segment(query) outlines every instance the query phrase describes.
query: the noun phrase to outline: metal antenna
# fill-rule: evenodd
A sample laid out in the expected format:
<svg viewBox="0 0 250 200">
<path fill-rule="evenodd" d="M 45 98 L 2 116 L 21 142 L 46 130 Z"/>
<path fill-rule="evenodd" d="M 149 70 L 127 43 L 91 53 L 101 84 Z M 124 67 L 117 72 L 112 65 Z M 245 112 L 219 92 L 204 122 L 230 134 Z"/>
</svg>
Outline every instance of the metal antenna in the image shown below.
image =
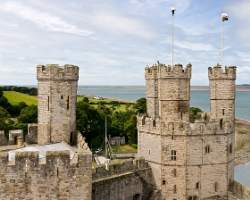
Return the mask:
<svg viewBox="0 0 250 200">
<path fill-rule="evenodd" d="M 105 113 L 105 156 L 108 157 L 108 145 L 107 147 L 108 143 L 107 132 L 107 117 Z"/>
<path fill-rule="evenodd" d="M 175 29 L 174 22 L 174 17 L 176 9 L 175 7 L 171 7 L 172 21 L 172 42 L 171 51 L 172 57 L 171 62 L 173 67 L 174 63 L 174 30 L 175 32 L 174 27 Z"/>
<path fill-rule="evenodd" d="M 221 50 L 220 52 L 221 56 L 220 54 L 221 60 L 221 64 L 223 67 L 224 61 L 224 22 L 229 20 L 229 17 L 227 13 L 222 13 L 221 16 L 222 23 L 221 36 Z"/>
</svg>

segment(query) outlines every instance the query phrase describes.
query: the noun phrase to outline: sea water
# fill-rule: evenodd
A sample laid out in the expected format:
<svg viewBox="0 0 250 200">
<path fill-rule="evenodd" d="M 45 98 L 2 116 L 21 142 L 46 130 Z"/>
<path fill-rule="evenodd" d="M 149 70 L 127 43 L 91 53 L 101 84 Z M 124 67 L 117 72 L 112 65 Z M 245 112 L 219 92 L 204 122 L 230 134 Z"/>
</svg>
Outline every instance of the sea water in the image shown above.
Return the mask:
<svg viewBox="0 0 250 200">
<path fill-rule="evenodd" d="M 135 101 L 140 98 L 145 96 L 145 86 L 79 86 L 78 94 L 81 95 L 94 96 L 98 96 L 128 101 Z M 250 92 L 243 92 L 239 91 L 237 92 L 236 93 L 236 117 L 248 120 L 250 120 Z M 205 111 L 210 111 L 209 92 L 208 90 L 194 90 L 192 91 L 191 92 L 191 103 L 190 101 L 191 106 L 198 107 Z"/>
</svg>

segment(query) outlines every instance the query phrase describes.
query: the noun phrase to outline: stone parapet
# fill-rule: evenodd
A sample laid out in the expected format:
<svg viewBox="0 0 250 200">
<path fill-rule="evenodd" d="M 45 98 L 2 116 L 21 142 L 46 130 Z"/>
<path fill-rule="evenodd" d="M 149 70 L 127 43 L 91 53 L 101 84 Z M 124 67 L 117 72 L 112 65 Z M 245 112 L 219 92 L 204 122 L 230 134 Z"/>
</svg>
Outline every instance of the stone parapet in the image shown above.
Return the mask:
<svg viewBox="0 0 250 200">
<path fill-rule="evenodd" d="M 79 67 L 74 65 L 70 65 L 68 64 L 61 66 L 57 64 L 49 64 L 45 65 L 37 65 L 37 78 L 39 81 L 44 80 L 68 80 L 77 81 L 79 78 Z"/>
<path fill-rule="evenodd" d="M 22 169 L 31 167 L 32 169 L 35 167 L 43 166 L 44 167 L 46 165 L 55 168 L 59 166 L 63 166 L 67 168 L 71 166 L 85 167 L 89 166 L 90 167 L 92 163 L 92 157 L 90 152 L 84 153 L 83 152 L 74 154 L 73 158 L 71 158 L 70 151 L 67 150 L 63 151 L 47 151 L 45 157 L 41 157 L 39 156 L 39 152 L 33 151 L 23 151 L 25 152 L 19 151 L 15 152 L 15 156 L 11 158 L 8 152 L 1 152 L 0 155 L 1 165 L 10 166 L 17 166 L 19 170 L 23 170 Z"/>
<path fill-rule="evenodd" d="M 159 64 L 155 64 L 150 67 L 146 67 L 145 70 L 145 79 L 152 79 L 159 78 L 157 79 L 165 78 L 184 79 L 189 79 L 191 78 L 192 66 L 191 64 L 188 64 L 185 69 L 181 64 L 175 64 L 174 66 L 157 63 Z"/>
<path fill-rule="evenodd" d="M 217 65 L 213 67 L 209 67 L 208 70 L 208 76 L 210 80 L 221 79 L 230 79 L 235 80 L 236 78 L 236 66 L 232 66 L 224 67 L 224 69 L 221 65 Z"/>
</svg>

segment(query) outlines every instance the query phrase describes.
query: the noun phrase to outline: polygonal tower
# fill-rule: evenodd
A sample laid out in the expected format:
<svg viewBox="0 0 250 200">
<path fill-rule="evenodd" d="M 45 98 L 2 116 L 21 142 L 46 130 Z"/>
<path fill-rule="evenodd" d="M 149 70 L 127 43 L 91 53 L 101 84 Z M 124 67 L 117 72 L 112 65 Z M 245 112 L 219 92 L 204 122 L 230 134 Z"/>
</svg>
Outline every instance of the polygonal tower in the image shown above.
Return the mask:
<svg viewBox="0 0 250 200">
<path fill-rule="evenodd" d="M 150 68 L 147 68 L 145 73 L 146 85 L 146 96 L 147 102 L 146 100 L 147 108 L 147 115 L 153 118 L 155 118 L 159 116 L 159 112 L 158 95 L 158 76 L 157 78 L 158 72 L 158 67 L 159 66 L 155 65 Z"/>
<path fill-rule="evenodd" d="M 180 65 L 170 66 L 158 64 L 146 69 L 145 74 L 147 89 L 147 101 L 152 102 L 147 104 L 147 116 L 141 116 L 138 120 L 138 154 L 146 159 L 149 163 L 152 169 L 157 188 L 161 190 L 162 199 L 185 199 L 186 197 L 186 144 L 186 131 L 188 131 L 189 119 L 190 84 L 191 72 L 191 64 L 184 68 Z M 152 105 L 154 101 L 156 105 Z M 153 114 L 158 112 L 158 115 Z"/>
<path fill-rule="evenodd" d="M 235 153 L 234 155 L 235 141 L 235 95 L 236 87 L 235 83 L 236 77 L 236 66 L 224 67 L 217 65 L 217 66 L 209 68 L 208 73 L 210 85 L 210 102 L 211 112 L 210 114 L 211 120 L 218 124 L 217 133 L 221 130 L 223 130 L 224 137 L 225 143 L 225 147 L 226 151 L 222 152 L 218 152 L 218 156 L 220 153 L 220 157 L 225 157 L 225 162 L 227 169 L 227 187 L 231 183 L 234 178 L 234 161 Z M 220 161 L 221 165 L 223 163 Z"/>
<path fill-rule="evenodd" d="M 43 144 L 65 142 L 69 144 L 75 144 L 76 140 L 76 107 L 77 89 L 79 73 L 79 69 L 77 66 L 69 65 L 60 66 L 55 64 L 48 65 L 38 65 L 37 68 L 38 92 L 38 144 Z"/>
<path fill-rule="evenodd" d="M 229 67 L 224 70 L 218 66 L 209 69 L 211 104 L 211 113 L 202 113 L 201 118 L 193 122 L 189 121 L 190 83 L 191 73 L 191 64 L 184 68 L 181 65 L 169 66 L 158 64 L 146 69 L 145 74 L 147 89 L 147 114 L 138 116 L 138 154 L 143 157 L 148 161 L 151 167 L 157 189 L 160 191 L 161 198 L 165 200 L 200 200 L 209 198 L 214 199 L 221 197 L 227 200 L 229 186 L 233 179 L 234 157 L 234 125 L 235 87 L 236 67 Z"/>
<path fill-rule="evenodd" d="M 210 85 L 210 96 L 211 114 L 211 118 L 216 119 L 233 121 L 235 117 L 235 89 L 236 71 L 236 67 L 233 66 L 229 67 L 225 67 L 224 69 L 219 65 L 216 66 L 212 68 L 210 66 L 208 73 Z"/>
</svg>

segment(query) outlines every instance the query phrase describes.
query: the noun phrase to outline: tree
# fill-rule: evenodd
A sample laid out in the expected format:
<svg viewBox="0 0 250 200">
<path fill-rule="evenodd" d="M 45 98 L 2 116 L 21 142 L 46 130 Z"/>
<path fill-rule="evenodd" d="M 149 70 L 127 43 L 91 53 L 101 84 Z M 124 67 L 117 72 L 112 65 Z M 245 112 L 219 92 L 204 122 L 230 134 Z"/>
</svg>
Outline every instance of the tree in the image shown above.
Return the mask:
<svg viewBox="0 0 250 200">
<path fill-rule="evenodd" d="M 191 121 L 192 123 L 196 121 L 195 120 L 200 118 L 201 117 L 201 113 L 203 112 L 200 108 L 194 107 L 190 107 L 189 110 L 190 123 Z"/>
<path fill-rule="evenodd" d="M 33 105 L 25 107 L 21 110 L 19 117 L 18 118 L 18 122 L 21 123 L 26 123 L 24 124 L 31 123 L 37 123 L 37 106 Z"/>
<path fill-rule="evenodd" d="M 77 103 L 76 118 L 77 128 L 86 139 L 91 148 L 98 148 L 102 146 L 103 146 L 104 136 L 104 121 L 97 109 L 93 107 L 87 102 L 83 100 Z"/>
<path fill-rule="evenodd" d="M 146 98 L 142 98 L 138 99 L 134 105 L 134 108 L 137 114 L 142 113 L 146 113 Z"/>
</svg>

